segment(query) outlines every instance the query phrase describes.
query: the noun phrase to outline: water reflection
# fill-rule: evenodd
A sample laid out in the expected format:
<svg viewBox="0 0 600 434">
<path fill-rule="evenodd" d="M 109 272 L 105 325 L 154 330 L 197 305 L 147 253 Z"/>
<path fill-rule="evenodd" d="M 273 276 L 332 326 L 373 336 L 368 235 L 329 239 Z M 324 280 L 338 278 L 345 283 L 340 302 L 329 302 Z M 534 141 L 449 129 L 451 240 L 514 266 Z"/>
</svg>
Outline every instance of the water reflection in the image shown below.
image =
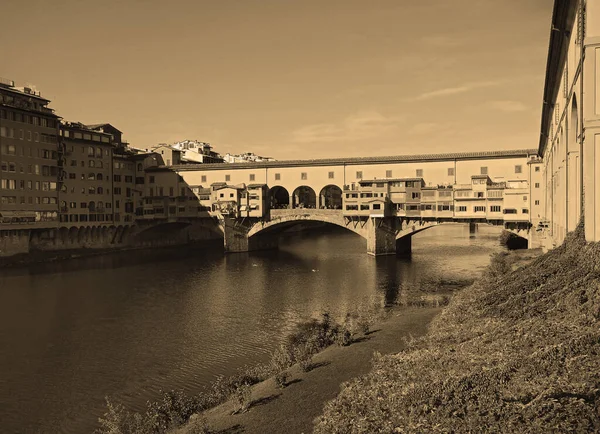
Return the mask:
<svg viewBox="0 0 600 434">
<path fill-rule="evenodd" d="M 278 251 L 223 256 L 218 247 L 200 251 L 177 249 L 129 252 L 34 266 L 27 269 L 7 271 L 0 274 L 0 424 L 3 432 L 91 432 L 104 409 L 104 396 L 109 395 L 138 411 L 161 390 L 181 388 L 189 392 L 197 392 L 218 374 L 229 374 L 245 364 L 266 360 L 270 352 L 299 321 L 327 310 L 335 317 L 341 317 L 358 306 L 374 303 L 389 305 L 395 303 L 404 291 L 448 279 L 463 279 L 471 276 L 487 264 L 490 253 L 497 250 L 497 232 L 479 229 L 475 238 L 469 238 L 469 227 L 452 226 L 426 230 L 415 237 L 412 258 L 381 257 L 373 258 L 365 254 L 366 244 L 361 238 L 342 229 L 285 236 Z"/>
</svg>

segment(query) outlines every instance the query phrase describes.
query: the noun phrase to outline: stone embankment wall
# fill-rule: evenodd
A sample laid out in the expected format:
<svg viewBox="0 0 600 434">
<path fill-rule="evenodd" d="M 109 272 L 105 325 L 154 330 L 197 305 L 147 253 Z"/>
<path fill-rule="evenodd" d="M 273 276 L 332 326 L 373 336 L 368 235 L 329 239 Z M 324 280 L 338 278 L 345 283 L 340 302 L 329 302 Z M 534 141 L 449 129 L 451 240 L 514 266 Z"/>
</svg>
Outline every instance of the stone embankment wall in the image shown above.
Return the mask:
<svg viewBox="0 0 600 434">
<path fill-rule="evenodd" d="M 29 230 L 20 230 L 0 231 L 0 257 L 10 259 L 5 262 L 9 263 L 11 258 L 18 256 L 25 262 L 28 255 L 42 256 L 40 252 L 52 252 L 113 250 L 141 247 L 158 247 L 188 244 L 210 240 L 216 240 L 224 236 L 220 233 L 216 224 L 212 225 L 205 222 L 197 223 L 176 223 L 144 226 L 140 225 L 122 226 L 100 226 L 90 227 Z"/>
</svg>

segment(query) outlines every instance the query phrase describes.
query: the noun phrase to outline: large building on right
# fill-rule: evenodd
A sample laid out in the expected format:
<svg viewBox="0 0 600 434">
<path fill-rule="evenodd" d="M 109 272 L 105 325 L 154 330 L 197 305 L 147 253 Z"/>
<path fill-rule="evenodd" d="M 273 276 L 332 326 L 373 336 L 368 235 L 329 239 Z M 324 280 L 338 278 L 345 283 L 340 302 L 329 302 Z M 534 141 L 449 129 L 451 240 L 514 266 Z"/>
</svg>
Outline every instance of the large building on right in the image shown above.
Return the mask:
<svg viewBox="0 0 600 434">
<path fill-rule="evenodd" d="M 587 241 L 600 241 L 600 0 L 555 0 L 552 18 L 543 100 L 539 152 L 543 160 L 542 181 L 545 185 L 544 213 L 547 224 L 547 238 L 551 247 L 563 242 L 567 233 L 575 229 L 583 214 L 585 225 L 585 236 Z"/>
</svg>

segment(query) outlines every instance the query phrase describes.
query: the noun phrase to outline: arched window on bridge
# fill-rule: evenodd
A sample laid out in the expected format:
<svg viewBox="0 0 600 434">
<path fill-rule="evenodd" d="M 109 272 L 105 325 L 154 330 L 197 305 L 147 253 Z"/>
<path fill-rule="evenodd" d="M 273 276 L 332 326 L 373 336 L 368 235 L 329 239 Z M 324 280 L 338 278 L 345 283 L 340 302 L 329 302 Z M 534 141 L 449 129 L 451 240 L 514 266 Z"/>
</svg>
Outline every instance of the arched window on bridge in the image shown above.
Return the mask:
<svg viewBox="0 0 600 434">
<path fill-rule="evenodd" d="M 293 197 L 293 208 L 316 208 L 316 194 L 314 190 L 310 187 L 306 186 L 300 186 L 294 190 Z"/>
<path fill-rule="evenodd" d="M 319 197 L 319 208 L 324 209 L 342 209 L 342 191 L 339 186 L 333 185 L 326 185 L 321 191 Z"/>
<path fill-rule="evenodd" d="M 290 198 L 289 193 L 284 187 L 279 186 L 275 186 L 270 189 L 269 193 L 270 199 L 270 205 L 271 209 L 282 209 L 289 208 L 289 202 Z"/>
</svg>

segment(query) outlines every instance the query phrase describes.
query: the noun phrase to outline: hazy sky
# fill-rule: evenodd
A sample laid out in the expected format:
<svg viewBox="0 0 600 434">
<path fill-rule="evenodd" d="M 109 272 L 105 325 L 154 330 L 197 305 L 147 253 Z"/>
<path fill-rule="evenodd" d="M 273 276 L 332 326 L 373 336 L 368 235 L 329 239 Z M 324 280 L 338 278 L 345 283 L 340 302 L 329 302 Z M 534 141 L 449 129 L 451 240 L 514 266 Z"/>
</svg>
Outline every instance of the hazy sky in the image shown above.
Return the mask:
<svg viewBox="0 0 600 434">
<path fill-rule="evenodd" d="M 64 119 L 86 123 L 108 122 L 120 129 L 134 146 L 144 148 L 157 143 L 193 139 L 211 142 L 219 153 L 253 152 L 281 159 L 379 155 L 528 148 L 537 148 L 545 68 L 553 0 L 240 0 L 146 1 L 136 0 L 3 0 L 0 34 L 0 76 L 17 81 L 17 85 L 34 84 Z"/>
</svg>

